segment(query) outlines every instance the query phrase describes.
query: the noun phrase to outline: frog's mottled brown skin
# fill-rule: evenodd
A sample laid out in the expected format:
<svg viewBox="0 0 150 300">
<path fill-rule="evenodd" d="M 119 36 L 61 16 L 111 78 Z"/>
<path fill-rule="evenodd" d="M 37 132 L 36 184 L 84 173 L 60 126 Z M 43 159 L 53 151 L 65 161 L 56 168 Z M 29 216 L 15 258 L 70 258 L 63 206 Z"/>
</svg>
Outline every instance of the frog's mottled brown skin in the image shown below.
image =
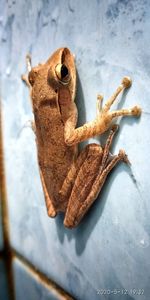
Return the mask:
<svg viewBox="0 0 150 300">
<path fill-rule="evenodd" d="M 73 57 L 68 48 L 60 48 L 51 56 L 47 62 L 31 69 L 29 57 L 28 58 L 28 65 L 29 75 L 26 81 L 31 88 L 31 95 L 35 122 L 34 129 L 36 136 L 37 149 L 40 172 L 49 217 L 55 217 L 58 211 L 62 211 L 65 213 L 64 226 L 71 228 L 77 226 L 84 215 L 97 197 L 103 185 L 108 174 L 116 164 L 120 161 L 128 162 L 127 156 L 123 150 L 120 150 L 119 154 L 114 156 L 110 156 L 110 148 L 113 137 L 117 129 L 117 125 L 111 126 L 111 122 L 115 117 L 122 116 L 139 116 L 142 110 L 137 106 L 130 109 L 124 109 L 116 111 L 110 111 L 110 108 L 116 98 L 123 89 L 128 88 L 131 84 L 130 78 L 125 77 L 120 85 L 112 96 L 106 103 L 103 108 L 99 108 L 97 118 L 94 121 L 87 123 L 76 129 L 77 117 L 77 109 L 74 102 L 76 90 L 76 71 Z M 94 143 L 88 145 L 78 155 L 77 144 L 89 138 L 103 133 L 111 127 L 109 136 L 104 147 Z M 103 99 L 99 96 L 98 103 L 98 107 L 100 107 L 100 101 Z"/>
</svg>

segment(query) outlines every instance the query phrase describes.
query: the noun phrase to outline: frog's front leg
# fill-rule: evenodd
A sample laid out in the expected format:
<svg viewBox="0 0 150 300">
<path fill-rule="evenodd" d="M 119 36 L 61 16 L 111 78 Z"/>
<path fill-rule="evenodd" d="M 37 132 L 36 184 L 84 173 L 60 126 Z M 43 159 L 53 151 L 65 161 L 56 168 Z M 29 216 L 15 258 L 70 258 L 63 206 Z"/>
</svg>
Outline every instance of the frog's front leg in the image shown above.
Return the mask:
<svg viewBox="0 0 150 300">
<path fill-rule="evenodd" d="M 123 150 L 120 150 L 119 154 L 110 159 L 109 151 L 113 137 L 117 129 L 117 126 L 113 126 L 110 133 L 105 146 L 103 150 L 98 144 L 91 144 L 87 145 L 83 152 L 82 152 L 77 160 L 77 165 L 72 168 L 68 174 L 67 178 L 63 185 L 61 192 L 65 196 L 69 196 L 69 201 L 67 207 L 64 221 L 64 225 L 67 227 L 72 228 L 78 225 L 78 224 L 94 201 L 97 197 L 105 181 L 107 176 L 114 166 L 120 161 L 128 162 L 127 156 Z"/>
<path fill-rule="evenodd" d="M 21 77 L 22 80 L 26 85 L 30 90 L 31 88 L 31 86 L 28 79 L 28 74 L 31 70 L 32 66 L 31 60 L 31 56 L 32 55 L 28 54 L 26 56 L 26 64 L 27 74 L 23 74 Z M 33 120 L 31 121 L 30 122 L 31 127 L 33 131 L 36 135 L 36 128 L 35 123 Z"/>
<path fill-rule="evenodd" d="M 28 79 L 28 74 L 30 72 L 32 67 L 31 61 L 31 57 L 30 54 L 27 54 L 26 57 L 26 64 L 27 72 L 28 72 L 27 74 L 23 74 L 21 77 L 21 78 L 30 89 L 31 87 L 31 86 Z"/>
<path fill-rule="evenodd" d="M 110 108 L 119 94 L 120 92 L 129 87 L 130 87 L 131 83 L 131 79 L 128 77 L 124 77 L 121 84 L 119 86 L 116 90 L 115 92 L 106 103 L 102 109 L 98 103 L 97 107 L 99 108 L 99 113 L 97 117 L 94 121 L 87 123 L 80 127 L 76 128 L 75 129 L 77 117 L 75 112 L 68 120 L 67 121 L 65 125 L 65 141 L 67 145 L 71 145 L 79 143 L 87 139 L 103 133 L 108 130 L 110 126 L 113 119 L 120 116 L 140 116 L 141 112 L 141 108 L 137 106 L 135 106 L 130 109 L 123 109 L 116 111 L 110 111 Z M 102 97 L 101 95 L 99 99 L 100 101 L 101 104 Z"/>
</svg>

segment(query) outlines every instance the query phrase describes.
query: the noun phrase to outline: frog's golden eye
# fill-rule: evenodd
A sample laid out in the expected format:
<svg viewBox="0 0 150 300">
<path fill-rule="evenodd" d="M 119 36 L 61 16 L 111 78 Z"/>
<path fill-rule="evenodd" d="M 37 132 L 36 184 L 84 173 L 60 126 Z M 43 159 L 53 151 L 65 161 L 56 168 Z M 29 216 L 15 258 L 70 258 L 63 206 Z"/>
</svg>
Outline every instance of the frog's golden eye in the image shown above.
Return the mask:
<svg viewBox="0 0 150 300">
<path fill-rule="evenodd" d="M 69 70 L 68 69 L 66 65 L 64 64 L 57 64 L 55 70 L 57 76 L 59 80 L 59 82 L 60 80 L 62 84 L 67 84 L 69 82 L 70 78 Z"/>
</svg>

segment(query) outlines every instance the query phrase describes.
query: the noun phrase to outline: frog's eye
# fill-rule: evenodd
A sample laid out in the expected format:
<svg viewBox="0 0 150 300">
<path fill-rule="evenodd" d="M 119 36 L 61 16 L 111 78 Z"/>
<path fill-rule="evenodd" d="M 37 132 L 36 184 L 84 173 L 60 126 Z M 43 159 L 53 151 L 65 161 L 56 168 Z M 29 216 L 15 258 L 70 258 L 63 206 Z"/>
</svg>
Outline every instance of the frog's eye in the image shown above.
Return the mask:
<svg viewBox="0 0 150 300">
<path fill-rule="evenodd" d="M 56 72 L 57 77 L 62 84 L 67 84 L 69 82 L 70 78 L 69 70 L 68 69 L 66 65 L 64 64 L 57 64 L 55 70 L 55 74 Z"/>
</svg>

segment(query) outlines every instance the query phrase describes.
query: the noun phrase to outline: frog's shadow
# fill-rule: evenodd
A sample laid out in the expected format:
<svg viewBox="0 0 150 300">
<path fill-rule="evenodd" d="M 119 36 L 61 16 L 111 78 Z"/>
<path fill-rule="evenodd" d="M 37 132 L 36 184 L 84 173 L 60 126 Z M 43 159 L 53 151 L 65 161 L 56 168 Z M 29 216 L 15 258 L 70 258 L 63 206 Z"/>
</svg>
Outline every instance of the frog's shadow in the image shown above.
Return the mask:
<svg viewBox="0 0 150 300">
<path fill-rule="evenodd" d="M 101 191 L 98 197 L 93 204 L 83 219 L 77 227 L 71 230 L 64 227 L 63 223 L 64 217 L 63 213 L 58 214 L 55 220 L 59 240 L 63 245 L 65 234 L 69 240 L 74 239 L 75 243 L 76 251 L 77 255 L 81 255 L 85 248 L 88 240 L 94 228 L 102 215 L 112 184 L 114 180 L 114 171 L 118 174 L 122 172 L 127 172 L 133 181 L 129 167 L 122 163 L 109 174 L 107 178 L 107 183 L 104 183 L 104 186 Z M 82 87 L 80 80 L 78 75 L 77 78 L 77 84 L 78 88 L 77 95 L 77 106 L 79 115 L 79 119 L 78 126 L 80 126 L 86 122 L 86 118 L 85 105 Z M 132 125 L 134 121 L 138 122 L 138 119 L 128 118 L 122 118 L 119 123 L 119 126 L 122 128 L 125 124 Z M 125 91 L 122 95 L 121 99 L 117 107 L 119 110 L 125 101 L 128 91 Z M 112 153 L 115 153 L 114 149 L 116 144 L 119 137 L 114 139 L 112 149 Z M 107 133 L 101 138 L 96 138 L 103 143 L 106 138 Z M 87 141 L 81 144 L 81 148 L 87 144 Z M 97 237 L 100 239 L 100 236 Z"/>
</svg>

